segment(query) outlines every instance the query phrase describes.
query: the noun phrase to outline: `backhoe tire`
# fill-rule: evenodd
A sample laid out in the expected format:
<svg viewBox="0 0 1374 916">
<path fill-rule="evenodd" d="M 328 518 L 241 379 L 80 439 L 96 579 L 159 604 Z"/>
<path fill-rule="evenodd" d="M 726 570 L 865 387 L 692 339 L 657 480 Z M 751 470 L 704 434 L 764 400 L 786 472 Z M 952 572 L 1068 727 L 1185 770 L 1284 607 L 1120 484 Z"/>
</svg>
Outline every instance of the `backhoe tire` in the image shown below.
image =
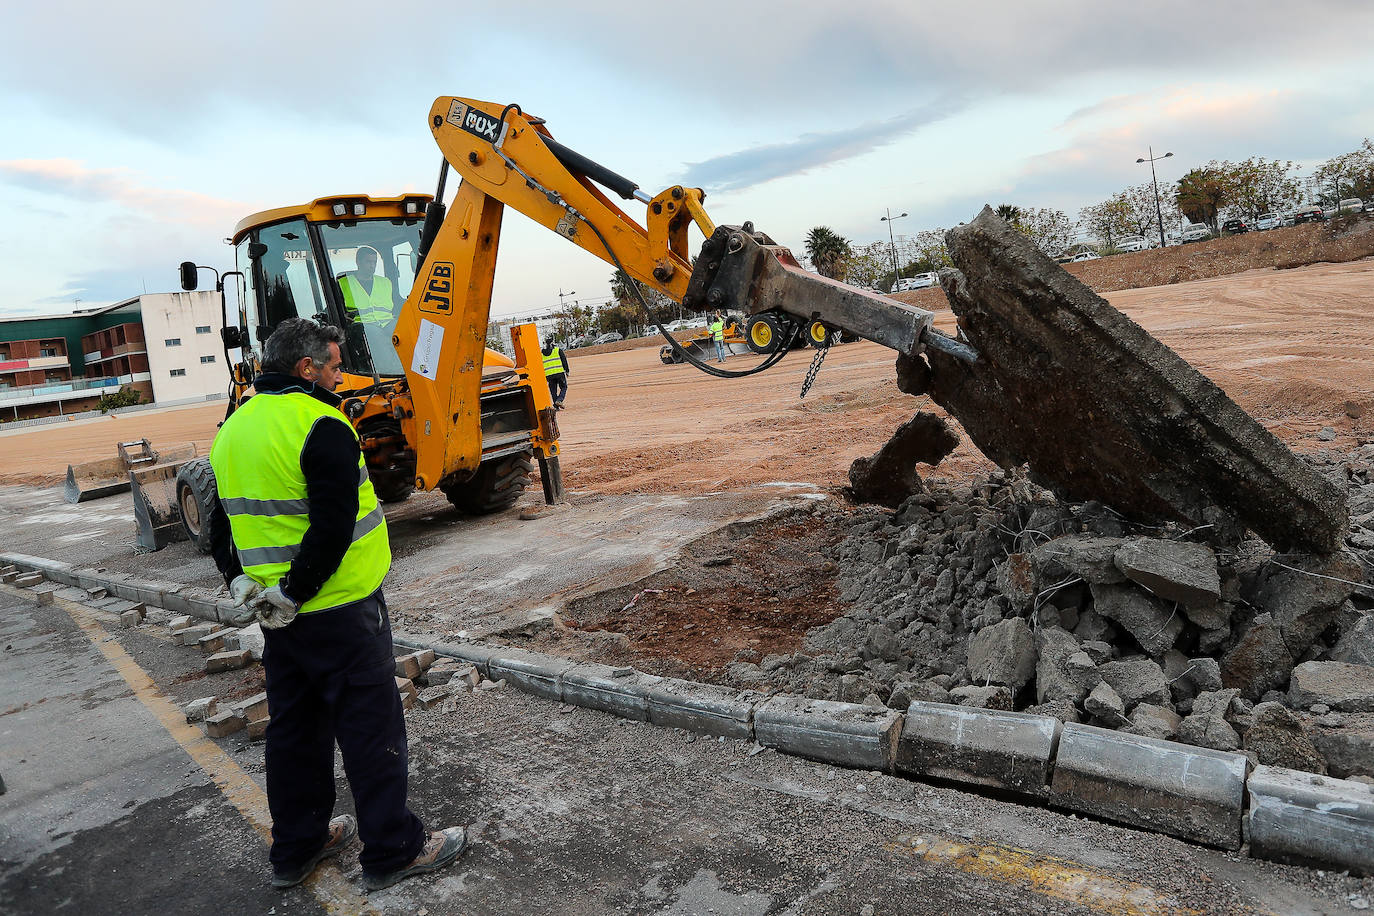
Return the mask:
<svg viewBox="0 0 1374 916">
<path fill-rule="evenodd" d="M 773 317 L 766 315 L 757 315 L 750 318 L 745 337 L 747 345 L 752 352 L 760 354 L 765 354 L 773 352 L 781 342 L 782 332 L 777 321 Z"/>
<path fill-rule="evenodd" d="M 406 500 L 414 490 L 414 481 L 413 477 L 390 474 L 379 474 L 372 477 L 374 491 L 380 503 L 396 503 Z"/>
<path fill-rule="evenodd" d="M 808 324 L 804 330 L 805 339 L 807 344 L 814 348 L 819 349 L 835 344 L 839 342 L 839 334 L 828 328 L 820 321 L 813 321 Z"/>
<path fill-rule="evenodd" d="M 524 451 L 482 463 L 474 475 L 466 480 L 440 487 L 451 504 L 461 512 L 473 515 L 491 514 L 512 508 L 529 485 L 533 471 L 533 452 Z"/>
<path fill-rule="evenodd" d="M 189 541 L 201 554 L 209 554 L 211 550 L 211 521 L 215 514 L 223 511 L 218 499 L 216 478 L 208 457 L 200 457 L 188 461 L 179 468 L 175 481 L 175 491 L 182 524 Z"/>
</svg>

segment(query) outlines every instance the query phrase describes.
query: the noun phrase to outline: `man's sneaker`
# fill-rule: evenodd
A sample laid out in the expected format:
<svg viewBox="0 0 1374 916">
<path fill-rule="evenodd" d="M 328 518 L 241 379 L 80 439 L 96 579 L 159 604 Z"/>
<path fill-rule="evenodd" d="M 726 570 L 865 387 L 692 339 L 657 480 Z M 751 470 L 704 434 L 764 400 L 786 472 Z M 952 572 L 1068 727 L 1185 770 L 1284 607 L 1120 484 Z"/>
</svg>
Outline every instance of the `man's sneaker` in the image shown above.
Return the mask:
<svg viewBox="0 0 1374 916">
<path fill-rule="evenodd" d="M 289 870 L 274 869 L 272 887 L 283 889 L 298 885 L 308 877 L 322 860 L 338 853 L 357 835 L 357 822 L 351 815 L 340 815 L 329 821 L 329 832 L 327 841 L 317 854 L 300 867 Z"/>
<path fill-rule="evenodd" d="M 464 827 L 451 827 L 440 831 L 431 832 L 420 854 L 409 864 L 392 872 L 381 874 L 363 873 L 364 885 L 367 891 L 376 891 L 393 885 L 409 876 L 439 869 L 451 864 L 466 846 L 466 833 Z"/>
</svg>

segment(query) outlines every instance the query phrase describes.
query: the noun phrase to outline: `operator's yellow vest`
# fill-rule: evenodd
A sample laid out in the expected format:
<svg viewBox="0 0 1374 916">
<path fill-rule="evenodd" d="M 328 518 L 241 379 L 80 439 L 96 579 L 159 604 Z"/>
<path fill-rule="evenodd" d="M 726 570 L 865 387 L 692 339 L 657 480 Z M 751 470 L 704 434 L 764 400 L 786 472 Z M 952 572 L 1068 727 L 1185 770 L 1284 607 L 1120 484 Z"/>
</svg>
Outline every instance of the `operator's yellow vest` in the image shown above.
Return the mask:
<svg viewBox="0 0 1374 916">
<path fill-rule="evenodd" d="M 340 281 L 347 315 L 367 324 L 388 324 L 393 317 L 392 283 L 386 276 L 374 276 L 372 280 L 372 289 L 370 295 L 353 274 L 345 274 Z"/>
<path fill-rule="evenodd" d="M 309 502 L 300 461 L 306 438 L 317 422 L 342 421 L 357 438 L 357 432 L 340 411 L 299 390 L 282 393 L 260 393 L 250 398 L 224 422 L 209 452 L 221 503 L 227 513 L 239 558 L 245 573 L 268 589 L 288 572 L 309 526 Z M 391 556 L 384 517 L 360 454 L 358 472 L 358 508 L 350 545 L 337 570 L 325 583 L 319 593 L 303 604 L 301 613 L 323 610 L 361 600 L 378 590 L 389 568 Z"/>
<path fill-rule="evenodd" d="M 717 321 L 712 323 L 709 327 L 713 340 L 719 342 L 723 341 L 724 337 L 724 322 Z"/>
<path fill-rule="evenodd" d="M 546 376 L 551 376 L 564 373 L 561 357 L 561 351 L 559 347 L 554 347 L 550 353 L 543 358 L 544 369 Z"/>
</svg>

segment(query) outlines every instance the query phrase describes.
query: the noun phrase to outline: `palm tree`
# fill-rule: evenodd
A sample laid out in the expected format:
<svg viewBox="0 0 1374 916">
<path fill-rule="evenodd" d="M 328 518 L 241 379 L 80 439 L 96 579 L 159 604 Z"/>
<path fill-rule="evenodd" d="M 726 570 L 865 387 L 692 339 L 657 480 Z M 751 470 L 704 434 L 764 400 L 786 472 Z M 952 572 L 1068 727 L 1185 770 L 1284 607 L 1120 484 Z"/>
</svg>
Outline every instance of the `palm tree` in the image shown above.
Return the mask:
<svg viewBox="0 0 1374 916">
<path fill-rule="evenodd" d="M 852 253 L 851 242 L 825 226 L 816 226 L 808 233 L 805 243 L 807 254 L 818 273 L 825 277 L 838 279 L 842 277 L 846 264 Z"/>
<path fill-rule="evenodd" d="M 1022 214 L 1021 208 L 1010 204 L 1004 203 L 998 205 L 995 212 L 998 216 L 1009 224 L 1014 225 L 1020 221 Z"/>
</svg>

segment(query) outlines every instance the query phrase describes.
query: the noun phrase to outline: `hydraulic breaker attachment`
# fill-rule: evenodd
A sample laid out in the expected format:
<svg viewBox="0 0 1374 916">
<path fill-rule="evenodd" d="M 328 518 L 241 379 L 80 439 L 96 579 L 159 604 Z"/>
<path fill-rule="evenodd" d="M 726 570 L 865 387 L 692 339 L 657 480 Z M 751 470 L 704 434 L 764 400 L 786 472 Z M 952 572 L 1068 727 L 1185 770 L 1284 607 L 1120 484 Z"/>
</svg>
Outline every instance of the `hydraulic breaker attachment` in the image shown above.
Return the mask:
<svg viewBox="0 0 1374 916">
<path fill-rule="evenodd" d="M 766 311 L 786 313 L 804 324 L 818 320 L 836 330 L 847 331 L 913 358 L 928 346 L 966 362 L 976 361 L 977 353 L 964 344 L 937 331 L 931 326 L 934 313 L 804 270 L 789 251 L 747 223 L 743 227 L 721 226 L 704 242 L 682 303 L 689 310 L 736 309 L 751 315 Z"/>
</svg>

